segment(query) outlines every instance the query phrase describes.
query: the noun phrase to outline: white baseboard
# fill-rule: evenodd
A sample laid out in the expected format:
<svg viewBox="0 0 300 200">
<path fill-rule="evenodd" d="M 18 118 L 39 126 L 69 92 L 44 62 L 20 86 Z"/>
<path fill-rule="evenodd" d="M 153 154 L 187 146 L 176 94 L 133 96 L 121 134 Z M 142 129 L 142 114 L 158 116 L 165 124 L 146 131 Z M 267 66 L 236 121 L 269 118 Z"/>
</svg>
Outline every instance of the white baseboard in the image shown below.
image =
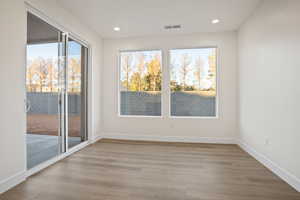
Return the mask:
<svg viewBox="0 0 300 200">
<path fill-rule="evenodd" d="M 147 141 L 166 142 L 177 142 L 196 143 L 203 143 L 222 144 L 236 144 L 236 140 L 233 138 L 220 138 L 200 137 L 191 137 L 171 136 L 165 136 L 135 135 L 116 134 L 110 133 L 104 133 L 101 137 L 100 139 L 113 139 L 128 140 Z"/>
<path fill-rule="evenodd" d="M 23 172 L 20 172 L 0 182 L 0 194 L 5 192 L 11 188 L 12 188 L 26 180 L 26 171 L 21 171 Z"/>
<path fill-rule="evenodd" d="M 266 167 L 290 185 L 299 192 L 300 192 L 300 181 L 297 177 L 281 167 L 278 164 L 271 160 L 261 153 L 257 151 L 252 147 L 250 145 L 243 141 L 238 141 L 238 144 L 241 148 L 252 156 Z"/>
<path fill-rule="evenodd" d="M 170 142 L 178 142 L 197 143 L 201 143 L 224 144 L 237 144 L 244 150 L 252 156 L 270 170 L 277 175 L 286 182 L 299 192 L 300 192 L 300 180 L 294 175 L 282 168 L 276 163 L 271 160 L 264 155 L 258 152 L 253 148 L 246 143 L 242 141 L 238 141 L 233 138 L 226 138 L 222 139 L 218 138 L 194 137 L 167 136 L 160 136 L 138 135 L 129 135 L 121 134 L 105 133 L 100 136 L 95 141 L 102 139 L 113 139 L 128 140 L 147 141 Z"/>
<path fill-rule="evenodd" d="M 91 143 L 95 143 L 104 138 L 102 137 L 104 136 L 100 135 L 95 137 L 94 137 L 91 142 Z"/>
</svg>

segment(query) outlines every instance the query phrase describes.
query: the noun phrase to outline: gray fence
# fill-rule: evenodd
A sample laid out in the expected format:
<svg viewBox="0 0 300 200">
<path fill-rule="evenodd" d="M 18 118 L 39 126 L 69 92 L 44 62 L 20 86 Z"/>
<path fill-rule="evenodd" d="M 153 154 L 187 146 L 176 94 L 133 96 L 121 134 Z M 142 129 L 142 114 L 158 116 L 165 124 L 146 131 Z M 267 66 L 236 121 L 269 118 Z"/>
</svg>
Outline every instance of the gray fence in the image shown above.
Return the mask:
<svg viewBox="0 0 300 200">
<path fill-rule="evenodd" d="M 57 114 L 58 112 L 58 102 L 59 98 L 58 93 L 42 92 L 27 92 L 27 99 L 30 104 L 30 109 L 28 113 L 31 114 Z M 80 113 L 81 103 L 81 96 L 78 94 L 69 94 L 68 97 L 68 103 L 69 113 L 74 114 L 78 114 Z"/>
<path fill-rule="evenodd" d="M 216 116 L 216 98 L 211 96 L 202 96 L 198 94 L 179 92 L 175 92 L 171 94 L 171 115 L 174 116 L 205 116 L 209 117 Z"/>
<path fill-rule="evenodd" d="M 204 96 L 197 94 L 193 93 L 181 92 L 173 92 L 171 95 L 171 116 L 206 116 L 210 117 L 216 115 L 216 98 L 211 96 Z M 120 97 L 121 103 L 120 107 L 120 111 L 121 115 L 136 115 L 157 116 L 161 116 L 161 93 L 136 92 L 122 91 Z"/>
<path fill-rule="evenodd" d="M 139 115 L 156 116 L 160 116 L 161 114 L 161 94 L 159 93 L 154 93 L 138 92 L 122 91 L 121 94 L 120 98 L 121 102 L 120 107 L 120 111 L 121 115 Z"/>
<path fill-rule="evenodd" d="M 216 97 L 204 96 L 197 94 L 182 92 L 175 92 L 171 94 L 171 116 L 216 116 Z M 121 102 L 120 109 L 121 115 L 136 115 L 157 116 L 161 116 L 161 94 L 159 93 L 135 92 L 123 91 L 120 96 Z M 58 93 L 51 93 L 27 92 L 27 99 L 29 100 L 31 107 L 29 114 L 58 114 Z M 77 94 L 69 94 L 68 99 L 68 106 L 70 114 L 79 114 L 81 106 L 81 96 Z"/>
</svg>

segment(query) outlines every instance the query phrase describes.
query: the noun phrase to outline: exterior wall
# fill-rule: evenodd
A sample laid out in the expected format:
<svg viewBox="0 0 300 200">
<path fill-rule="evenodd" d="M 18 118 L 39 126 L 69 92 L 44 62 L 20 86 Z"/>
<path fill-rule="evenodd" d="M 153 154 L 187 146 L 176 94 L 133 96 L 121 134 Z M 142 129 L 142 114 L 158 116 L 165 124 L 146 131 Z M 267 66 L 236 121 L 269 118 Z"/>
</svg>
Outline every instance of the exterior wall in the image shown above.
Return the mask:
<svg viewBox="0 0 300 200">
<path fill-rule="evenodd" d="M 265 0 L 256 11 L 253 15 L 241 28 L 239 32 L 239 88 L 240 104 L 239 108 L 240 112 L 240 140 L 250 146 L 258 152 L 273 162 L 289 175 L 295 180 L 298 178 L 298 188 L 300 188 L 300 150 L 299 146 L 300 136 L 299 116 L 300 110 L 300 90 L 299 86 L 300 62 L 299 56 L 300 48 L 300 1 L 290 0 Z"/>
<path fill-rule="evenodd" d="M 236 32 L 225 32 L 223 33 L 213 33 L 201 34 L 181 35 L 165 37 L 151 37 L 129 38 L 104 40 L 104 47 L 102 86 L 103 133 L 109 136 L 116 135 L 145 137 L 167 137 L 204 138 L 232 139 L 237 136 L 237 56 L 236 48 L 237 46 L 237 37 Z M 169 117 L 170 109 L 170 93 L 168 87 L 169 78 L 168 59 L 168 49 L 175 48 L 207 47 L 210 46 L 218 46 L 218 82 L 218 118 L 173 118 Z M 118 112 L 118 55 L 120 50 L 149 50 L 152 49 L 163 49 L 163 64 L 162 68 L 163 78 L 162 101 L 162 117 L 119 117 Z"/>
</svg>

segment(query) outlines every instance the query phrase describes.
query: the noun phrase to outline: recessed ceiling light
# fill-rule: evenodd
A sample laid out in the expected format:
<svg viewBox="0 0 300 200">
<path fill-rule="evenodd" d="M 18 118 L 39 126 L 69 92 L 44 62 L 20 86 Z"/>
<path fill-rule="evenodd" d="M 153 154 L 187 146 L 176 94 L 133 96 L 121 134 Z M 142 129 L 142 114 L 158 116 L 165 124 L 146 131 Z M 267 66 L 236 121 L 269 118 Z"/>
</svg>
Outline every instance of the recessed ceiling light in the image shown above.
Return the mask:
<svg viewBox="0 0 300 200">
<path fill-rule="evenodd" d="M 120 31 L 120 27 L 114 27 L 113 30 L 116 31 Z"/>
<path fill-rule="evenodd" d="M 216 24 L 220 22 L 220 20 L 219 19 L 215 19 L 211 21 L 212 24 Z"/>
</svg>

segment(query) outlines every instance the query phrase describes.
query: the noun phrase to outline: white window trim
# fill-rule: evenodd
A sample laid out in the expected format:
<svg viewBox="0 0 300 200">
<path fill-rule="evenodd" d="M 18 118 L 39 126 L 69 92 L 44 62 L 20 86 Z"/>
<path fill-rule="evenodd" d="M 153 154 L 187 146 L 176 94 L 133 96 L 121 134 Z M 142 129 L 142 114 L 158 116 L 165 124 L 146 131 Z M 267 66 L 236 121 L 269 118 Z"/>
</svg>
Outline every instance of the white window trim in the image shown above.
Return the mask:
<svg viewBox="0 0 300 200">
<path fill-rule="evenodd" d="M 164 81 L 163 75 L 164 57 L 164 52 L 162 49 L 158 48 L 154 48 L 152 49 L 148 49 L 130 50 L 120 50 L 118 51 L 117 62 L 117 71 L 118 69 L 117 76 L 117 93 L 118 99 L 117 106 L 118 117 L 121 118 L 153 118 L 160 119 L 164 117 L 163 110 L 163 104 L 164 106 L 163 99 L 163 95 L 164 87 L 163 89 Z M 162 78 L 161 89 L 161 115 L 159 116 L 141 115 L 121 115 L 121 110 L 120 85 L 121 67 L 121 53 L 128 52 L 142 52 L 144 51 L 160 51 L 161 53 L 161 69 L 162 75 L 161 73 Z"/>
<path fill-rule="evenodd" d="M 220 82 L 219 69 L 219 50 L 218 46 L 204 46 L 200 47 L 190 47 L 184 48 L 186 47 L 176 48 L 170 48 L 166 51 L 168 51 L 168 56 L 167 61 L 168 59 L 167 66 L 167 70 L 169 78 L 168 83 L 168 95 L 169 107 L 168 118 L 173 119 L 218 119 L 216 120 L 220 119 L 219 114 L 219 86 Z M 171 113 L 171 97 L 170 78 L 170 66 L 171 62 L 170 53 L 171 50 L 175 50 L 194 49 L 205 49 L 207 48 L 215 48 L 216 50 L 216 105 L 215 103 L 216 115 L 214 116 L 172 116 Z"/>
<path fill-rule="evenodd" d="M 141 49 L 137 50 L 133 49 L 125 50 L 119 50 L 117 58 L 117 93 L 118 99 L 117 106 L 118 118 L 151 118 L 160 119 L 165 118 L 174 119 L 192 119 L 215 120 L 220 120 L 219 110 L 220 112 L 220 95 L 219 97 L 220 91 L 220 73 L 219 75 L 220 69 L 220 50 L 218 46 L 211 45 L 213 46 L 187 47 L 173 48 L 169 48 L 163 49 L 165 48 Z M 216 105 L 215 103 L 216 115 L 214 116 L 171 116 L 171 100 L 170 77 L 170 50 L 191 49 L 203 49 L 206 48 L 216 48 Z M 137 52 L 141 51 L 161 51 L 162 60 L 161 65 L 162 76 L 161 103 L 161 116 L 134 115 L 120 115 L 120 89 L 121 57 L 121 52 Z M 168 107 L 167 113 L 165 114 L 164 110 L 164 106 Z M 166 102 L 164 99 L 164 95 L 169 97 Z M 165 103 L 169 105 L 164 105 Z M 164 83 L 167 82 L 167 84 Z"/>
</svg>

